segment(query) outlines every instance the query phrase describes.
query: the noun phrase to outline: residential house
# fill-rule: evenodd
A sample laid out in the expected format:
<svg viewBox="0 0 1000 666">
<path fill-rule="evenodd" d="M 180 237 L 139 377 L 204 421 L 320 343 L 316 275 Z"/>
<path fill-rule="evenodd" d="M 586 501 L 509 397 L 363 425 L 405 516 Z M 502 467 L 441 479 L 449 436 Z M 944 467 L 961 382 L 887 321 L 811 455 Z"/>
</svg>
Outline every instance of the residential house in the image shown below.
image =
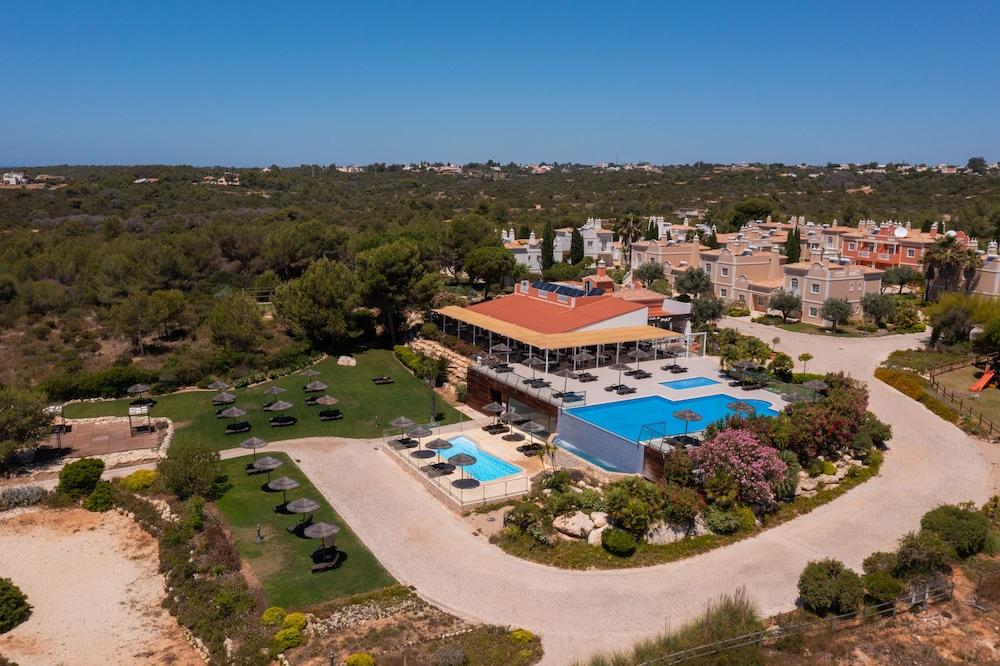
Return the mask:
<svg viewBox="0 0 1000 666">
<path fill-rule="evenodd" d="M 863 220 L 857 229 L 852 229 L 850 233 L 843 234 L 843 243 L 842 256 L 849 259 L 854 263 L 885 269 L 894 266 L 906 265 L 918 270 L 923 270 L 924 257 L 928 249 L 933 246 L 942 235 L 936 221 L 927 233 L 912 229 L 910 223 L 902 224 L 890 221 L 879 224 L 871 220 Z M 952 232 L 961 244 L 971 249 L 978 248 L 978 241 L 962 231 Z"/>
<path fill-rule="evenodd" d="M 603 228 L 604 220 L 596 218 L 588 218 L 584 225 L 578 228 L 583 240 L 584 250 L 584 256 L 592 258 L 595 262 L 600 259 L 604 259 L 606 263 L 611 263 L 614 257 L 613 242 L 613 231 Z M 569 258 L 571 247 L 573 227 L 563 227 L 555 230 L 553 249 L 553 254 L 556 261 L 562 261 Z"/>
<path fill-rule="evenodd" d="M 541 240 L 535 237 L 535 233 L 531 232 L 528 239 L 516 239 L 514 228 L 505 231 L 501 229 L 501 239 L 505 248 L 511 252 L 517 263 L 526 267 L 530 272 L 537 273 L 542 272 L 541 257 Z"/>
<path fill-rule="evenodd" d="M 26 184 L 27 180 L 25 174 L 22 172 L 5 172 L 2 176 L 2 181 L 4 185 L 14 186 Z"/>
<path fill-rule="evenodd" d="M 856 317 L 861 317 L 861 299 L 866 294 L 877 294 L 881 292 L 881 280 L 883 271 L 870 267 L 816 259 L 784 265 L 784 290 L 799 295 L 802 301 L 801 321 L 821 326 L 830 325 L 820 314 L 824 302 L 831 298 L 843 299 L 851 305 Z"/>
</svg>

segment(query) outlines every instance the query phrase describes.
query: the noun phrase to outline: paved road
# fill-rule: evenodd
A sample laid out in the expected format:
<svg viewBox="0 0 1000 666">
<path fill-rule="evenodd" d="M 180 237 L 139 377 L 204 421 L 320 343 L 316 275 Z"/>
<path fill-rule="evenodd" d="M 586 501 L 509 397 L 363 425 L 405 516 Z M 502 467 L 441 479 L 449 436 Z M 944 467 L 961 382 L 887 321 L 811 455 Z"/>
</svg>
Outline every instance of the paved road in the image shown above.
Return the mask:
<svg viewBox="0 0 1000 666">
<path fill-rule="evenodd" d="M 870 376 L 874 368 L 893 349 L 917 346 L 916 335 L 866 339 L 829 339 L 739 322 L 728 322 L 765 339 L 782 338 L 778 348 L 795 357 L 805 350 L 815 355 L 809 370 L 843 370 L 870 383 L 872 409 L 893 426 L 894 435 L 882 474 L 815 512 L 738 543 L 683 561 L 636 570 L 575 572 L 550 568 L 510 557 L 472 532 L 468 525 L 432 497 L 372 442 L 323 439 L 296 440 L 274 445 L 299 459 L 307 474 L 396 578 L 413 586 L 428 600 L 459 615 L 475 620 L 528 628 L 543 636 L 547 664 L 565 664 L 601 649 L 625 648 L 638 639 L 691 619 L 713 598 L 744 585 L 766 615 L 792 608 L 798 575 L 808 559 L 833 556 L 858 569 L 864 557 L 874 550 L 892 548 L 901 535 L 915 528 L 922 513 L 942 502 L 985 501 L 990 489 L 988 466 L 972 441 L 957 429 Z"/>
</svg>

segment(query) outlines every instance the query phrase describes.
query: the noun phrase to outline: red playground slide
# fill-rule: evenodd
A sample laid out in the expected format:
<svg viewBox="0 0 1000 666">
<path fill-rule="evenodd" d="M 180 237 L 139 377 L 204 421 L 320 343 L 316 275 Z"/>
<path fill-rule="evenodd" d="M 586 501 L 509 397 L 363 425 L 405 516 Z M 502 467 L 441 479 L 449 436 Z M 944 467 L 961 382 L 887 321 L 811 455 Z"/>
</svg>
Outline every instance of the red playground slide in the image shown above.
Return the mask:
<svg viewBox="0 0 1000 666">
<path fill-rule="evenodd" d="M 985 388 L 990 381 L 994 377 L 995 373 L 993 369 L 987 369 L 979 380 L 972 384 L 969 389 L 970 391 L 977 392 Z"/>
</svg>

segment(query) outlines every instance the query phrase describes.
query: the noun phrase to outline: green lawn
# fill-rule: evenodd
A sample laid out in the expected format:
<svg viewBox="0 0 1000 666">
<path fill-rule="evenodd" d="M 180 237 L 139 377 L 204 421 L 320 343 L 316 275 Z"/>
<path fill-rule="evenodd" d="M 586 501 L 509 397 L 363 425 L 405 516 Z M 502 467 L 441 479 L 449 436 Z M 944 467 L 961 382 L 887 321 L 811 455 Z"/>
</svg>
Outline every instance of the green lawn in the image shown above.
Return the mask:
<svg viewBox="0 0 1000 666">
<path fill-rule="evenodd" d="M 246 475 L 244 468 L 250 457 L 225 460 L 223 465 L 232 486 L 216 504 L 224 515 L 242 557 L 252 568 L 263 589 L 269 604 L 291 609 L 299 609 L 326 601 L 387 587 L 397 583 L 333 509 L 327 503 L 305 475 L 285 454 L 270 452 L 272 456 L 283 460 L 285 464 L 273 473 L 271 477 L 288 476 L 300 482 L 300 488 L 288 492 L 288 500 L 306 496 L 321 503 L 323 507 L 315 513 L 315 521 L 333 522 L 342 528 L 336 539 L 336 546 L 347 555 L 339 568 L 316 574 L 311 573 L 311 554 L 321 545 L 318 540 L 307 539 L 288 533 L 285 528 L 297 520 L 298 516 L 274 513 L 273 507 L 281 502 L 281 493 L 263 492 L 260 487 L 266 480 L 266 475 Z M 256 526 L 261 525 L 264 541 L 256 544 Z"/>
<path fill-rule="evenodd" d="M 936 379 L 950 392 L 954 392 L 965 401 L 965 406 L 1000 424 L 1000 391 L 996 380 L 992 380 L 988 386 L 978 393 L 978 397 L 971 401 L 965 398 L 973 393 L 968 388 L 982 376 L 983 370 L 974 366 L 968 366 L 937 375 Z"/>
<path fill-rule="evenodd" d="M 215 392 L 191 391 L 159 396 L 150 414 L 169 418 L 178 426 L 172 447 L 206 446 L 217 451 L 234 447 L 246 437 L 254 435 L 267 439 L 279 440 L 313 436 L 337 436 L 355 438 L 376 438 L 392 419 L 403 414 L 417 422 L 428 422 L 431 410 L 431 392 L 422 384 L 386 350 L 372 350 L 357 355 L 357 367 L 338 366 L 332 357 L 312 367 L 321 373 L 317 379 L 329 385 L 327 392 L 341 400 L 337 407 L 345 414 L 341 421 L 321 422 L 316 414 L 322 407 L 305 407 L 302 387 L 311 379 L 297 375 L 291 375 L 263 385 L 237 390 L 237 405 L 248 412 L 242 420 L 251 421 L 252 431 L 245 435 L 225 435 L 224 430 L 227 421 L 218 419 L 210 399 Z M 272 400 L 261 391 L 275 384 L 288 390 L 278 398 L 294 404 L 285 414 L 299 418 L 297 425 L 276 429 L 268 427 L 268 419 L 275 414 L 262 410 L 262 405 Z M 67 418 L 79 418 L 112 415 L 123 416 L 127 414 L 128 400 L 68 404 L 64 412 Z M 443 414 L 445 424 L 458 422 L 460 414 L 438 396 L 436 402 L 438 412 Z M 371 377 L 385 375 L 395 378 L 395 384 L 378 386 L 371 382 Z"/>
</svg>

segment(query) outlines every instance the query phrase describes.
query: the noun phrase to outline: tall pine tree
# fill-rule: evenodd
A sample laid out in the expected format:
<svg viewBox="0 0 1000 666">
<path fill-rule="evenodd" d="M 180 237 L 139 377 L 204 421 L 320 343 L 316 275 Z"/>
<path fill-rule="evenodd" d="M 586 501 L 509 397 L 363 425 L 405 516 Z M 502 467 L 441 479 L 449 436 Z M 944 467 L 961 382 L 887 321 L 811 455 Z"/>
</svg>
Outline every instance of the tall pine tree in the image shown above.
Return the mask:
<svg viewBox="0 0 1000 666">
<path fill-rule="evenodd" d="M 584 249 L 584 242 L 579 229 L 573 228 L 571 235 L 570 260 L 570 263 L 577 264 L 581 262 L 585 256 Z"/>
<path fill-rule="evenodd" d="M 788 263 L 795 263 L 800 260 L 801 252 L 801 244 L 800 233 L 798 225 L 788 232 L 784 249 L 784 253 L 788 260 Z"/>
<path fill-rule="evenodd" d="M 551 220 L 545 223 L 541 246 L 541 266 L 543 270 L 547 270 L 555 263 L 554 258 L 554 229 Z"/>
</svg>

